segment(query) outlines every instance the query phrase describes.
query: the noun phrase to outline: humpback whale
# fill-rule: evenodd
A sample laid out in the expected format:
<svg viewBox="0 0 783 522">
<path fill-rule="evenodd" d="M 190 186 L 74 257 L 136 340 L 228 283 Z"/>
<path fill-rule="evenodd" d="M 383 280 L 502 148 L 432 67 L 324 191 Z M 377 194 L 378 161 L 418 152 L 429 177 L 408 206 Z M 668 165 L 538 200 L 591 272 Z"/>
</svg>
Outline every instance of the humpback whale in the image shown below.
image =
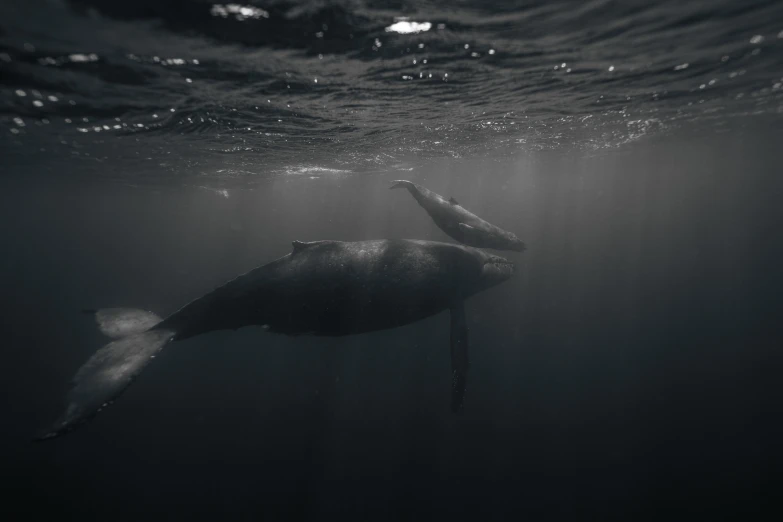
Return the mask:
<svg viewBox="0 0 783 522">
<path fill-rule="evenodd" d="M 445 233 L 454 239 L 466 245 L 481 248 L 490 248 L 498 250 L 510 250 L 520 252 L 525 250 L 525 244 L 514 234 L 489 223 L 465 209 L 453 198 L 448 199 L 422 186 L 406 180 L 394 180 L 389 189 L 406 188 L 431 217 L 437 226 Z"/>
<path fill-rule="evenodd" d="M 88 421 L 119 396 L 164 346 L 173 341 L 181 341 L 206 332 L 257 325 L 269 332 L 292 335 L 342 336 L 392 328 L 418 321 L 448 309 L 451 315 L 452 412 L 462 411 L 468 368 L 468 336 L 464 307 L 464 299 L 511 278 L 515 265 L 503 258 L 467 246 L 420 240 L 379 240 L 348 242 L 327 240 L 310 242 L 294 241 L 291 253 L 239 276 L 188 304 L 164 319 L 151 312 L 129 308 L 109 308 L 92 312 L 101 331 L 114 340 L 97 351 L 75 374 L 62 416 L 38 440 L 57 437 Z"/>
</svg>

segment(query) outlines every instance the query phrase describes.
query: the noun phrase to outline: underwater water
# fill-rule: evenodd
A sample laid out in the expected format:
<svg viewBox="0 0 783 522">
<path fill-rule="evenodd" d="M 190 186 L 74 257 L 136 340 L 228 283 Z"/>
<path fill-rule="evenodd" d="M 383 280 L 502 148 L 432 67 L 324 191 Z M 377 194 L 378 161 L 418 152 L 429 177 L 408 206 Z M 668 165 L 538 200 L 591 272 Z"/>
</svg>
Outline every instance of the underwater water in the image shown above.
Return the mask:
<svg viewBox="0 0 783 522">
<path fill-rule="evenodd" d="M 783 260 L 783 4 L 774 1 L 620 2 L 371 1 L 218 3 L 201 1 L 6 0 L 0 4 L 0 226 L 2 281 L 0 396 L 4 409 L 0 459 L 4 473 L 3 508 L 20 519 L 429 520 L 640 520 L 761 520 L 777 514 L 781 466 Z M 436 191 L 526 241 L 526 252 L 497 252 L 518 265 L 511 280 L 466 300 L 472 362 L 463 415 L 450 413 L 449 313 L 390 330 L 333 338 L 275 335 L 256 328 L 214 332 L 169 345 L 119 399 L 90 423 L 59 439 L 33 444 L 30 438 L 59 414 L 72 375 L 106 340 L 82 309 L 130 305 L 166 315 L 224 282 L 290 252 L 292 241 L 413 238 L 452 242 L 407 192 L 387 190 L 394 179 L 409 179 Z"/>
</svg>

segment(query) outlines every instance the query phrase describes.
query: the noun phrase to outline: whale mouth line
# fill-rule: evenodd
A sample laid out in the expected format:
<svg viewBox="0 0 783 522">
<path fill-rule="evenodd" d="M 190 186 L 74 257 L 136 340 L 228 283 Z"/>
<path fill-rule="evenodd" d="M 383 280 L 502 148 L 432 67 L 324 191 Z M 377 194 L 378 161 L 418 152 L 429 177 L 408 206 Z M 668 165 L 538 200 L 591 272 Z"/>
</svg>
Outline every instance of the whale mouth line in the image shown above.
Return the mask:
<svg viewBox="0 0 783 522">
<path fill-rule="evenodd" d="M 506 260 L 489 260 L 484 263 L 485 267 L 487 265 L 491 265 L 501 267 L 513 267 L 515 266 L 513 262 Z"/>
<path fill-rule="evenodd" d="M 495 259 L 490 259 L 484 262 L 484 269 L 487 270 L 496 271 L 500 273 L 514 273 L 516 268 L 516 264 L 511 261 L 501 258 L 493 258 Z"/>
<path fill-rule="evenodd" d="M 503 266 L 501 265 L 513 266 L 514 262 L 509 260 L 504 257 L 496 255 L 487 255 L 484 261 L 483 265 L 496 265 Z"/>
</svg>

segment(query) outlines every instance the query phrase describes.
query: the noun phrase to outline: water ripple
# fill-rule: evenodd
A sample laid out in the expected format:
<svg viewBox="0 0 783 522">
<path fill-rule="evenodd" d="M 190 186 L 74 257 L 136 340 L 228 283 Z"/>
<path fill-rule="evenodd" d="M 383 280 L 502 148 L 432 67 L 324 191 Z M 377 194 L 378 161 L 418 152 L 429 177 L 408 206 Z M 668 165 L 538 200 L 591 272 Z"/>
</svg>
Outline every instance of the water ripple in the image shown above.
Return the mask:
<svg viewBox="0 0 783 522">
<path fill-rule="evenodd" d="M 14 0 L 0 5 L 0 147 L 5 150 L 41 143 L 67 144 L 72 157 L 110 157 L 89 148 L 94 147 L 126 157 L 168 157 L 172 150 L 195 161 L 215 155 L 234 158 L 236 172 L 245 164 L 261 162 L 271 169 L 290 169 L 292 153 L 303 167 L 333 163 L 338 170 L 354 170 L 368 165 L 395 164 L 400 158 L 510 154 L 540 148 L 579 147 L 591 150 L 618 146 L 690 121 L 720 122 L 731 118 L 783 114 L 783 27 L 783 3 L 771 1 L 740 2 L 565 2 L 396 2 L 394 8 L 372 0 L 322 3 L 282 1 L 240 3 L 82 0 L 41 4 Z"/>
</svg>

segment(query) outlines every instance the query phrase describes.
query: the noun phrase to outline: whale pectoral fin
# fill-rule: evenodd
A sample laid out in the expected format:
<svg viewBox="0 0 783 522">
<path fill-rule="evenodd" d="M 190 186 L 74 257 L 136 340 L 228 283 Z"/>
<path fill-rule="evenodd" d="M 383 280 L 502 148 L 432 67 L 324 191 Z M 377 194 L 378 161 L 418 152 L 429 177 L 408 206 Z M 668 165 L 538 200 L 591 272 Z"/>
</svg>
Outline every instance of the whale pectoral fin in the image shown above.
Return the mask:
<svg viewBox="0 0 783 522">
<path fill-rule="evenodd" d="M 452 306 L 450 310 L 451 318 L 450 336 L 451 352 L 452 383 L 451 408 L 453 413 L 461 413 L 463 409 L 463 405 L 467 379 L 467 373 L 470 365 L 469 361 L 468 346 L 468 331 L 464 307 L 464 302 L 460 301 Z"/>
<path fill-rule="evenodd" d="M 474 227 L 471 226 L 464 223 L 459 223 L 458 226 L 460 230 L 465 236 L 474 237 L 478 235 L 480 231 Z"/>
<path fill-rule="evenodd" d="M 455 198 L 453 197 L 452 196 L 449 200 L 449 203 L 453 205 L 459 205 L 459 204 Z"/>
<path fill-rule="evenodd" d="M 173 339 L 175 331 L 162 329 L 155 329 L 130 335 L 114 341 L 101 348 L 85 363 L 81 366 L 72 380 L 65 411 L 54 425 L 48 430 L 37 436 L 35 440 L 42 440 L 57 437 L 88 421 L 113 401 L 124 391 L 161 349 Z"/>
</svg>

